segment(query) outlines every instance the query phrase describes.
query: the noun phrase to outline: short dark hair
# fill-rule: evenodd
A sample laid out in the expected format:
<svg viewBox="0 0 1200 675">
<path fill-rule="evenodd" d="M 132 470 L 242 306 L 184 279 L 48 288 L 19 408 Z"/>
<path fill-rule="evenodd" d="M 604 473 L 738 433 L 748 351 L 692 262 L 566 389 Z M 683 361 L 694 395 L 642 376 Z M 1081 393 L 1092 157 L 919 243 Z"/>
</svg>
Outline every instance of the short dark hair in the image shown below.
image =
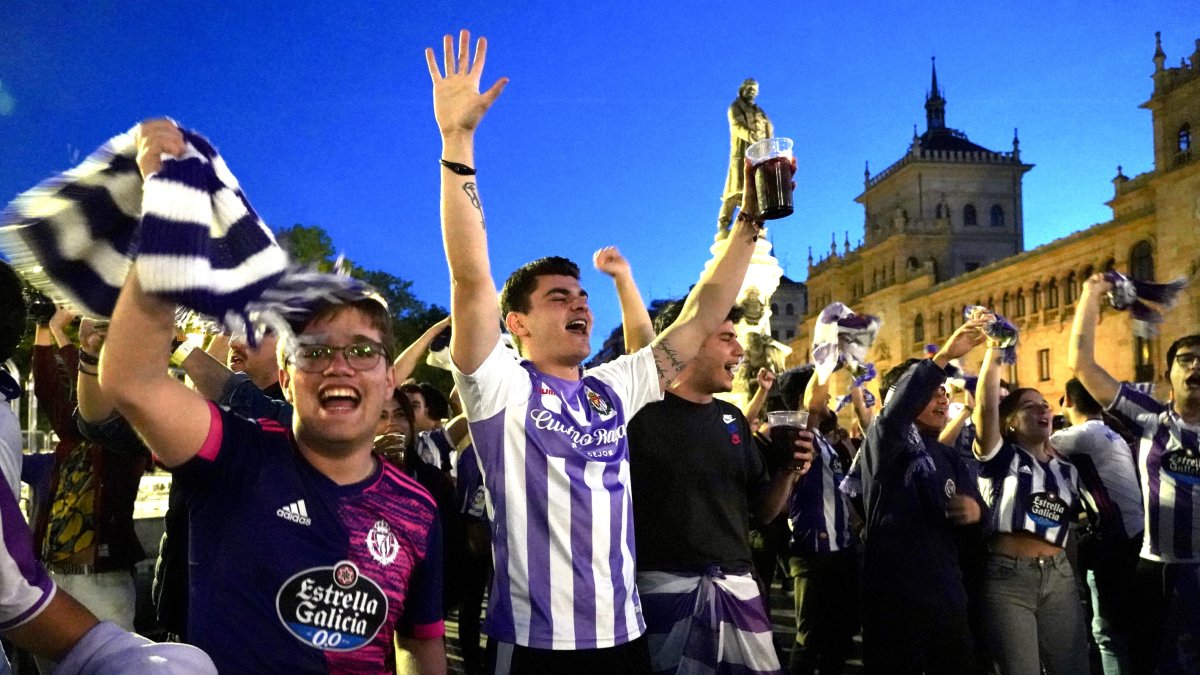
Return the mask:
<svg viewBox="0 0 1200 675">
<path fill-rule="evenodd" d="M 1200 334 L 1192 334 L 1180 338 L 1174 341 L 1168 348 L 1166 355 L 1166 373 L 1169 375 L 1171 369 L 1175 362 L 1175 357 L 1179 349 L 1183 347 L 1195 347 L 1200 346 Z"/>
<path fill-rule="evenodd" d="M 815 369 L 810 363 L 793 368 L 789 369 L 780 374 L 772 393 L 778 391 L 777 409 L 794 411 L 800 409 L 803 396 L 809 382 L 815 371 Z"/>
<path fill-rule="evenodd" d="M 421 382 L 417 386 L 424 399 L 428 416 L 432 419 L 440 420 L 450 418 L 450 407 L 447 397 L 438 389 L 433 385 L 427 382 Z"/>
<path fill-rule="evenodd" d="M 889 392 L 910 368 L 924 359 L 910 358 L 887 371 L 883 376 L 880 384 L 881 388 L 880 395 L 886 398 Z"/>
<path fill-rule="evenodd" d="M 526 313 L 532 308 L 531 297 L 537 285 L 537 278 L 541 276 L 554 275 L 568 276 L 578 280 L 580 276 L 580 270 L 577 264 L 566 258 L 557 256 L 551 256 L 538 259 L 525 264 L 513 272 L 505 282 L 500 294 L 500 309 L 503 317 L 514 311 Z"/>
<path fill-rule="evenodd" d="M 677 320 L 685 304 L 686 299 L 679 299 L 665 303 L 654 316 L 654 329 L 656 334 L 661 334 Z M 745 311 L 738 305 L 733 305 L 725 319 L 736 324 L 741 321 Z"/>
<path fill-rule="evenodd" d="M 1071 403 L 1071 406 L 1084 415 L 1093 416 L 1102 414 L 1103 408 L 1077 378 L 1071 378 L 1066 383 L 1065 387 L 1066 395 Z"/>
</svg>

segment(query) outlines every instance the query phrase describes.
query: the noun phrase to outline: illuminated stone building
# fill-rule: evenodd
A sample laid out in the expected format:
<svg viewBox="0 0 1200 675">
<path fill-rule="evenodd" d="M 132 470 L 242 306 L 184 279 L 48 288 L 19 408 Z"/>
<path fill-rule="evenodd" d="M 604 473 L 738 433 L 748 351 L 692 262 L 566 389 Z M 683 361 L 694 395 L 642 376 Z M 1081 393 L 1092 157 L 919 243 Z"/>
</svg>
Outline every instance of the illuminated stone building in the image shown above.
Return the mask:
<svg viewBox="0 0 1200 675">
<path fill-rule="evenodd" d="M 816 314 L 830 301 L 842 300 L 858 311 L 882 316 L 884 325 L 871 355 L 881 372 L 907 358 L 921 356 L 926 343 L 941 343 L 962 321 L 962 308 L 980 303 L 1010 318 L 1021 330 L 1018 360 L 1007 378 L 1020 385 L 1037 387 L 1052 401 L 1062 393 L 1067 378 L 1067 342 L 1080 285 L 1093 272 L 1112 266 L 1134 277 L 1164 281 L 1184 276 L 1194 283 L 1154 339 L 1135 339 L 1129 314 L 1103 309 L 1096 342 L 1098 360 L 1122 381 L 1161 382 L 1165 349 L 1177 336 L 1200 332 L 1200 296 L 1195 291 L 1200 265 L 1200 157 L 1192 146 L 1192 134 L 1200 128 L 1200 39 L 1196 50 L 1177 67 L 1168 69 L 1160 41 L 1156 42 L 1152 95 L 1141 107 L 1150 111 L 1153 121 L 1154 169 L 1132 178 L 1124 176 L 1119 166 L 1113 182 L 1112 218 L 1031 250 L 1024 250 L 1020 179 L 1033 165 L 1023 163 L 1015 133 L 1010 152 L 995 152 L 970 142 L 964 134 L 945 126 L 945 102 L 934 75 L 926 102 L 927 128 L 903 157 L 876 175 L 866 174 L 863 193 L 856 198 L 865 210 L 865 243 L 856 249 L 831 247 L 830 255 L 809 263 L 808 310 L 798 329 L 791 362 L 806 361 Z M 980 351 L 966 369 L 977 372 Z M 847 386 L 842 375 L 835 387 Z"/>
</svg>

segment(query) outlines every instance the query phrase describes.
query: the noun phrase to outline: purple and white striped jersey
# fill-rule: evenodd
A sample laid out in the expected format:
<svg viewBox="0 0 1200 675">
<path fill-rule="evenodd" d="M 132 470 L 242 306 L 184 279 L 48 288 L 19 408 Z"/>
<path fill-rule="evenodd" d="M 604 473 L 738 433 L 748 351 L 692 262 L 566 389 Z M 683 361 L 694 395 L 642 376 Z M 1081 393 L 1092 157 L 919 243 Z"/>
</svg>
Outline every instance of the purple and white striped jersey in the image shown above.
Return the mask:
<svg viewBox="0 0 1200 675">
<path fill-rule="evenodd" d="M 845 476 L 846 467 L 833 447 L 820 432 L 814 432 L 817 451 L 809 471 L 796 482 L 789 497 L 790 552 L 797 554 L 835 552 L 854 545 L 849 524 L 851 509 L 849 496 L 838 488 Z"/>
<path fill-rule="evenodd" d="M 1163 404 L 1123 383 L 1109 410 L 1114 415 L 1140 437 L 1137 446 L 1137 458 L 1145 515 L 1145 529 L 1141 558 L 1166 563 L 1200 563 L 1200 444 L 1198 440 L 1199 427 L 1185 423 L 1170 406 Z"/>
<path fill-rule="evenodd" d="M 20 510 L 15 495 L 5 487 L 0 485 L 0 631 L 5 631 L 18 627 L 38 615 L 48 604 L 56 591 L 56 585 L 33 554 L 33 537 Z"/>
<path fill-rule="evenodd" d="M 565 380 L 542 373 L 499 342 L 477 371 L 468 375 L 454 370 L 487 491 L 487 508 L 492 520 L 494 576 L 485 626 L 487 634 L 497 640 L 542 649 L 590 649 L 614 646 L 636 639 L 646 630 L 635 585 L 634 537 L 626 423 L 642 406 L 663 397 L 650 347 L 582 373 L 578 381 Z"/>
<path fill-rule="evenodd" d="M 1133 461 L 1133 453 L 1123 439 L 1100 420 L 1089 420 L 1055 433 L 1051 438 L 1051 443 L 1059 454 L 1068 459 L 1078 470 L 1085 503 L 1090 514 L 1097 519 L 1101 531 L 1107 535 L 1123 538 L 1131 538 L 1144 530 L 1144 520 L 1141 491 Z"/>
<path fill-rule="evenodd" d="M 1078 474 L 1074 466 L 1055 457 L 1044 463 L 1040 462 L 1028 451 L 1014 443 L 1002 441 L 987 455 L 980 458 L 981 466 L 978 482 L 980 492 L 988 507 L 992 531 L 1006 533 L 1029 532 L 1056 546 L 1064 547 L 1069 533 L 1069 523 L 1080 508 Z"/>
</svg>

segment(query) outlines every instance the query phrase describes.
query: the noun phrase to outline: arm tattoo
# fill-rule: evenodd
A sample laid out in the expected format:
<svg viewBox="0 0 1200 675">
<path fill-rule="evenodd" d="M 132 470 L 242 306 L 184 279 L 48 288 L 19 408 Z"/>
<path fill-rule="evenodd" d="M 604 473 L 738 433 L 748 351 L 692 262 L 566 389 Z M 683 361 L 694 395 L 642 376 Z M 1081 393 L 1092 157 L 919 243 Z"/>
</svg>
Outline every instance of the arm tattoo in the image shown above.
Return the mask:
<svg viewBox="0 0 1200 675">
<path fill-rule="evenodd" d="M 669 373 L 664 369 L 658 358 L 655 359 L 655 363 L 660 379 L 665 386 L 670 384 L 675 378 L 680 373 L 685 369 L 687 364 L 679 359 L 677 351 L 665 340 L 661 340 L 656 343 L 655 349 L 666 358 L 673 372 Z"/>
<path fill-rule="evenodd" d="M 482 209 L 479 197 L 477 191 L 477 185 L 473 182 L 467 182 L 461 187 L 470 200 L 472 206 L 480 212 L 481 218 L 481 225 L 486 231 L 486 222 L 482 214 Z"/>
</svg>

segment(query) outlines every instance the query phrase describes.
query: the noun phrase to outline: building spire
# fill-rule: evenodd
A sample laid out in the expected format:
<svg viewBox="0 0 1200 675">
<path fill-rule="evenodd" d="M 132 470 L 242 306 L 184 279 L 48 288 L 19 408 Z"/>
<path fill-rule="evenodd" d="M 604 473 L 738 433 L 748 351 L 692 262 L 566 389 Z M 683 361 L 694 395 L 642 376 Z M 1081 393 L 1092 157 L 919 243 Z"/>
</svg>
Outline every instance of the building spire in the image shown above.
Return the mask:
<svg viewBox="0 0 1200 675">
<path fill-rule="evenodd" d="M 936 56 L 930 58 L 932 65 L 931 88 L 926 97 L 925 107 L 927 114 L 927 131 L 945 128 L 945 100 L 942 92 L 938 85 L 936 69 Z"/>
<path fill-rule="evenodd" d="M 814 261 L 812 251 L 812 246 L 808 246 L 808 252 L 807 261 L 810 268 L 813 266 Z"/>
<path fill-rule="evenodd" d="M 850 248 L 850 243 L 848 237 L 848 230 L 844 232 L 843 252 L 843 256 L 848 255 Z"/>
<path fill-rule="evenodd" d="M 1155 72 L 1162 72 L 1164 69 L 1166 56 L 1161 44 L 1161 31 L 1155 31 L 1156 49 L 1153 59 L 1155 66 Z"/>
</svg>

